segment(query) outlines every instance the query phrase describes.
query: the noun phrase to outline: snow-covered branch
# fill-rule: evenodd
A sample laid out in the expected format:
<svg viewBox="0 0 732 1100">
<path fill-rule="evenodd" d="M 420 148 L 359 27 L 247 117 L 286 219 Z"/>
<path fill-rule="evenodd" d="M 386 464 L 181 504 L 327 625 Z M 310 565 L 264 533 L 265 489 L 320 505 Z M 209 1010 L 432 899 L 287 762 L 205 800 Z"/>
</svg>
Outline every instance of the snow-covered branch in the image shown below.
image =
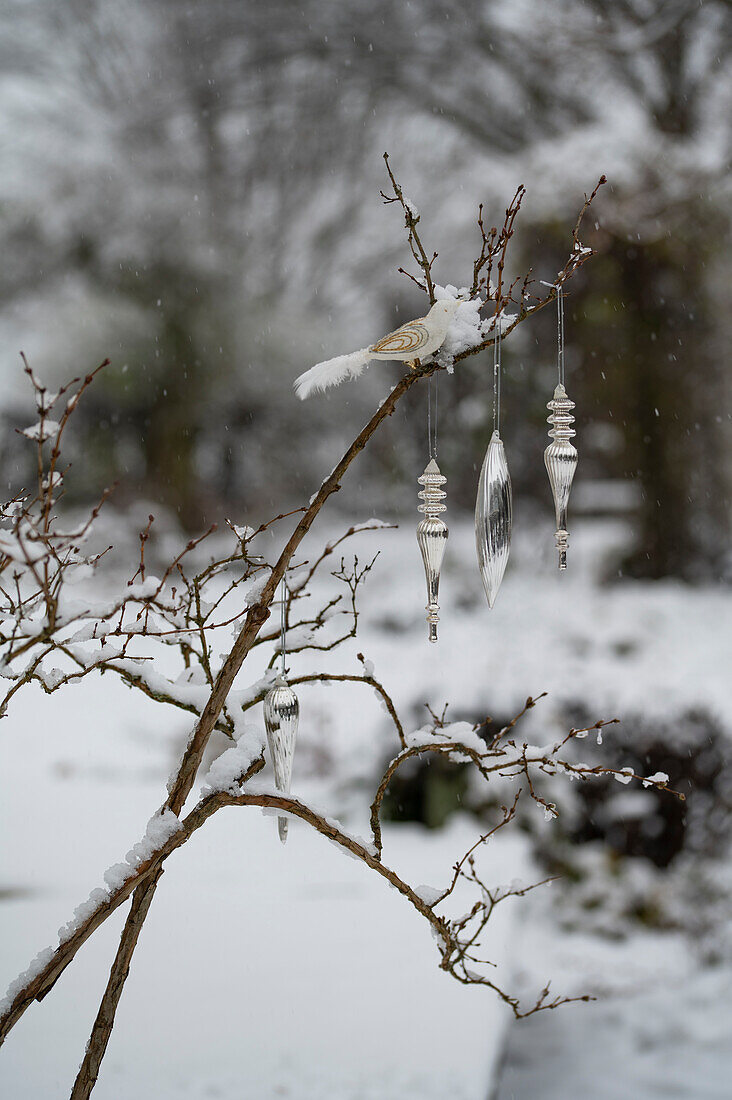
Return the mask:
<svg viewBox="0 0 732 1100">
<path fill-rule="evenodd" d="M 523 783 L 532 799 L 548 813 L 556 812 L 537 790 L 535 776 L 560 774 L 585 780 L 612 770 L 579 764 L 561 755 L 564 743 L 540 748 L 505 739 L 519 716 L 489 745 L 472 725 L 435 720 L 432 726 L 407 735 L 390 695 L 363 657 L 363 675 L 313 672 L 293 678 L 293 684 L 332 680 L 366 684 L 376 691 L 392 719 L 400 749 L 380 781 L 371 806 L 371 843 L 352 836 L 327 814 L 277 791 L 255 788 L 251 781 L 264 765 L 262 739 L 242 718 L 271 687 L 272 669 L 243 689 L 234 690 L 234 680 L 254 647 L 277 644 L 277 632 L 263 632 L 284 577 L 289 581 L 285 607 L 290 652 L 309 653 L 334 649 L 358 633 L 358 594 L 374 563 L 342 560 L 330 576 L 346 589 L 311 608 L 305 602 L 314 576 L 348 537 L 387 526 L 374 520 L 350 528 L 309 563 L 295 561 L 300 546 L 357 457 L 412 387 L 486 348 L 547 304 L 593 252 L 578 240 L 581 218 L 597 191 L 587 198 L 573 233 L 569 258 L 547 295 L 533 296 L 529 274 L 507 283 L 506 259 L 524 192 L 520 187 L 506 210 L 503 228 L 487 231 L 480 212 L 481 250 L 464 288 L 434 282 L 432 258 L 421 243 L 419 214 L 398 183 L 386 158 L 394 198 L 404 213 L 409 245 L 430 301 L 462 298 L 440 352 L 406 371 L 304 507 L 252 527 L 228 523 L 228 533 L 211 530 L 192 540 L 156 576 L 149 573 L 153 517 L 139 536 L 139 559 L 118 592 L 77 600 L 68 595 L 69 584 L 93 575 L 110 548 L 82 553 L 82 546 L 91 544 L 105 495 L 84 520 L 65 529 L 56 508 L 63 495 L 62 438 L 75 407 L 97 372 L 90 373 L 65 400 L 69 386 L 52 395 L 25 364 L 36 398 L 38 420 L 24 433 L 37 449 L 36 493 L 15 499 L 1 512 L 6 525 L 0 532 L 0 672 L 10 683 L 0 704 L 3 713 L 21 687 L 35 682 L 50 694 L 95 672 L 111 673 L 152 700 L 195 715 L 196 723 L 163 802 L 142 839 L 63 928 L 57 948 L 44 951 L 12 986 L 0 1015 L 0 1042 L 33 1000 L 45 996 L 87 938 L 131 895 L 134 899 L 72 1097 L 85 1100 L 93 1088 L 137 939 L 166 860 L 222 805 L 253 805 L 298 817 L 390 882 L 432 926 L 440 947 L 441 966 L 461 982 L 488 985 L 519 1015 L 558 1005 L 546 992 L 526 1010 L 481 969 L 480 936 L 497 904 L 529 888 L 491 889 L 480 880 L 475 854 L 494 832 L 513 821 L 516 803 L 504 809 L 502 819 L 457 862 L 452 883 L 436 893 L 408 884 L 385 864 L 379 812 L 390 781 L 404 761 L 430 753 L 473 766 L 484 781 L 496 776 Z M 200 802 L 186 817 L 181 816 L 214 730 L 228 734 L 234 745 L 216 760 L 205 781 Z M 298 518 L 279 555 L 271 563 L 257 552 L 257 536 L 290 516 Z M 456 918 L 434 912 L 449 900 L 458 880 L 470 881 L 480 894 L 469 915 Z M 160 671 L 160 646 L 177 656 L 177 674 Z M 616 778 L 664 787 L 662 776 L 638 777 L 621 768 Z M 490 316 L 481 319 L 480 311 L 490 303 Z"/>
</svg>

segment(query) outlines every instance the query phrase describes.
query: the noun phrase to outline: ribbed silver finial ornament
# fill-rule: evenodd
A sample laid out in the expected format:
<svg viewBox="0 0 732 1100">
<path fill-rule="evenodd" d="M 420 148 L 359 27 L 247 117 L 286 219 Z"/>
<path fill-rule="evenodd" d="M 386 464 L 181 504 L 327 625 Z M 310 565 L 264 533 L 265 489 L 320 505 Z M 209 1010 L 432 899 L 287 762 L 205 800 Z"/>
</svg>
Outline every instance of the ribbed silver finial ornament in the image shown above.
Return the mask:
<svg viewBox="0 0 732 1100">
<path fill-rule="evenodd" d="M 441 488 L 448 480 L 441 473 L 436 461 L 433 457 L 417 481 L 424 487 L 418 494 L 423 503 L 417 506 L 424 516 L 417 526 L 416 534 L 424 565 L 427 587 L 428 601 L 427 608 L 428 638 L 430 642 L 437 642 L 438 638 L 437 625 L 439 621 L 439 606 L 438 599 L 441 568 L 449 532 L 446 523 L 439 517 L 447 508 L 442 502 L 448 494 Z"/>
<path fill-rule="evenodd" d="M 266 695 L 263 704 L 264 721 L 277 789 L 287 795 L 290 791 L 293 761 L 299 721 L 299 700 L 285 678 L 287 591 L 286 584 L 283 577 L 281 592 L 281 632 L 280 636 L 281 658 L 281 670 L 276 679 L 275 684 Z M 288 830 L 288 819 L 283 816 L 278 816 L 278 833 L 282 844 L 286 842 Z"/>
<path fill-rule="evenodd" d="M 578 454 L 570 439 L 576 434 L 571 425 L 575 419 L 570 412 L 576 405 L 568 398 L 564 385 L 560 382 L 556 387 L 553 398 L 546 406 L 551 411 L 547 421 L 552 426 L 549 432 L 552 441 L 543 454 L 554 500 L 557 530 L 555 534 L 559 570 L 567 569 L 567 552 L 569 537 L 567 515 L 568 502 L 573 479 L 578 461 Z"/>
</svg>

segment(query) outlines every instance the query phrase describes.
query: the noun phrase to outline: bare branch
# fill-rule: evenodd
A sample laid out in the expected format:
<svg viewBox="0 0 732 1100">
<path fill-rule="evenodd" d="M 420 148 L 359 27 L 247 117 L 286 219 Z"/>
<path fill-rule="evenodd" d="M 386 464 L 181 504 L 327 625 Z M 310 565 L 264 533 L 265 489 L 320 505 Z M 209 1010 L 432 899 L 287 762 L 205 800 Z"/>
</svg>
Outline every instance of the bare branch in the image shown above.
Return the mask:
<svg viewBox="0 0 732 1100">
<path fill-rule="evenodd" d="M 110 671 L 151 698 L 195 714 L 198 719 L 162 809 L 180 818 L 214 729 L 234 737 L 240 716 L 263 699 L 265 680 L 242 693 L 230 693 L 236 676 L 253 646 L 276 640 L 275 632 L 263 633 L 280 582 L 292 568 L 300 544 L 357 457 L 411 387 L 446 366 L 433 358 L 406 373 L 356 437 L 306 506 L 277 516 L 253 529 L 227 524 L 235 538 L 234 550 L 214 554 L 201 566 L 202 545 L 214 529 L 188 542 L 157 580 L 149 576 L 148 547 L 153 519 L 140 534 L 139 563 L 120 598 L 65 615 L 62 597 L 66 576 L 79 566 L 95 566 L 101 555 L 85 558 L 78 547 L 95 522 L 107 493 L 77 531 L 63 531 L 53 508 L 62 493 L 61 442 L 72 411 L 105 362 L 83 379 L 56 423 L 49 415 L 68 387 L 50 395 L 23 358 L 39 411 L 39 423 L 25 433 L 36 444 L 37 486 L 34 495 L 18 497 L 1 514 L 10 527 L 0 533 L 0 599 L 5 618 L 0 637 L 4 666 L 11 681 L 1 708 L 25 685 L 36 681 L 49 693 L 94 671 Z M 383 863 L 380 811 L 390 780 L 405 761 L 433 752 L 452 762 L 472 764 L 486 782 L 493 776 L 519 781 L 536 804 L 555 814 L 534 781 L 544 775 L 571 775 L 583 780 L 607 774 L 668 790 L 665 782 L 636 775 L 630 770 L 586 765 L 560 755 L 564 746 L 587 731 L 574 730 L 547 751 L 505 739 L 535 698 L 487 745 L 476 737 L 459 739 L 443 714 L 434 714 L 432 731 L 407 737 L 390 696 L 361 657 L 364 675 L 307 673 L 291 682 L 336 681 L 366 683 L 378 693 L 394 724 L 401 750 L 384 771 L 370 808 L 373 845 L 365 844 L 296 799 L 276 793 L 231 789 L 202 797 L 171 838 L 78 922 L 50 956 L 17 985 L 0 1023 L 0 1042 L 32 1001 L 44 997 L 85 941 L 125 901 L 135 895 L 72 1097 L 88 1097 L 97 1076 L 133 952 L 166 859 L 223 805 L 254 805 L 293 814 L 354 855 L 393 885 L 433 927 L 440 947 L 441 967 L 465 984 L 483 984 L 494 990 L 519 1016 L 555 1007 L 566 999 L 550 998 L 548 985 L 528 1011 L 484 974 L 473 972 L 469 965 L 492 965 L 480 952 L 480 938 L 497 904 L 536 887 L 491 889 L 481 881 L 476 856 L 493 835 L 514 820 L 520 790 L 497 824 L 481 836 L 455 864 L 449 885 L 436 899 L 427 900 Z M 494 305 L 492 326 L 483 321 L 485 337 L 454 357 L 457 363 L 491 346 L 500 325 L 503 336 L 554 299 L 558 291 L 593 254 L 578 239 L 582 220 L 605 177 L 584 202 L 572 234 L 572 250 L 550 291 L 541 298 L 529 294 L 530 272 L 507 283 L 506 259 L 525 191 L 520 185 L 506 209 L 502 228 L 485 229 L 482 206 L 477 216 L 482 248 L 472 267 L 472 297 L 485 293 Z M 296 605 L 299 628 L 321 631 L 333 614 L 346 613 L 348 625 L 331 642 L 309 637 L 293 647 L 294 653 L 332 649 L 358 633 L 357 591 L 376 561 L 337 568 L 331 575 L 347 588 L 342 597 L 327 597 L 315 612 L 299 615 L 299 606 L 319 568 L 348 537 L 375 526 L 352 527 L 322 550 L 288 594 L 285 611 L 288 623 Z M 410 249 L 423 278 L 403 272 L 435 302 L 433 267 L 438 253 L 430 256 L 420 239 L 418 212 L 403 192 L 383 154 L 393 193 L 383 200 L 401 205 Z M 153 674 L 128 647 L 136 637 L 175 647 L 183 673 L 177 681 Z M 300 517 L 273 565 L 249 553 L 252 539 L 293 514 Z M 451 896 L 459 880 L 471 885 L 480 895 L 468 913 L 454 921 L 435 913 L 435 907 Z M 218 631 L 236 626 L 236 638 L 216 668 Z M 55 653 L 67 660 L 63 670 L 45 668 L 44 662 Z M 263 768 L 262 756 L 241 777 L 242 785 Z M 520 288 L 518 311 L 507 319 L 503 312 Z"/>
<path fill-rule="evenodd" d="M 388 153 L 384 152 L 383 157 L 394 193 L 393 197 L 381 193 L 385 203 L 398 202 L 401 206 L 404 214 L 410 248 L 414 258 L 422 271 L 424 279 L 424 289 L 427 294 L 431 305 L 435 302 L 435 293 L 432 275 L 432 267 L 437 256 L 435 252 L 430 260 L 421 240 L 417 227 L 421 217 L 405 197 L 401 188 L 396 179 L 390 166 Z M 406 272 L 402 272 L 420 286 L 419 282 Z"/>
</svg>

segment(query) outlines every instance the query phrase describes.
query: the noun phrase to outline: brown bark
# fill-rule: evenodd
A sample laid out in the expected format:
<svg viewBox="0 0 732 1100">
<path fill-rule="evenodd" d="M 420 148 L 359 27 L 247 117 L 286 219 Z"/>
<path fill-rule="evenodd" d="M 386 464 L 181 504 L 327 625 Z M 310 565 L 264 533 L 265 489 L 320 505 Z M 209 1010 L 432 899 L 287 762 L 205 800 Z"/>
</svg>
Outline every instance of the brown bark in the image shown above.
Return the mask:
<svg viewBox="0 0 732 1100">
<path fill-rule="evenodd" d="M 101 1063 L 111 1034 L 122 989 L 128 975 L 132 958 L 137 942 L 163 870 L 161 865 L 150 878 L 135 891 L 105 992 L 101 1002 L 84 1058 L 71 1093 L 70 1100 L 88 1100 L 97 1079 Z"/>
</svg>

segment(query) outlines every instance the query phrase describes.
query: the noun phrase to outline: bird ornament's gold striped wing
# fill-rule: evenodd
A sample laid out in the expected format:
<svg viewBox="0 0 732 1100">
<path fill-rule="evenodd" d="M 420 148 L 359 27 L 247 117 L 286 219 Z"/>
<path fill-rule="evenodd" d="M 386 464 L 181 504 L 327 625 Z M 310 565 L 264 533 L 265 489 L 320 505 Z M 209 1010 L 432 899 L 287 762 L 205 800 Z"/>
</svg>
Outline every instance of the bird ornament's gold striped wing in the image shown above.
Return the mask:
<svg viewBox="0 0 732 1100">
<path fill-rule="evenodd" d="M 412 321 L 384 337 L 377 343 L 371 346 L 368 350 L 375 354 L 392 355 L 396 358 L 409 358 L 427 344 L 429 336 L 428 328 L 419 321 Z"/>
</svg>

